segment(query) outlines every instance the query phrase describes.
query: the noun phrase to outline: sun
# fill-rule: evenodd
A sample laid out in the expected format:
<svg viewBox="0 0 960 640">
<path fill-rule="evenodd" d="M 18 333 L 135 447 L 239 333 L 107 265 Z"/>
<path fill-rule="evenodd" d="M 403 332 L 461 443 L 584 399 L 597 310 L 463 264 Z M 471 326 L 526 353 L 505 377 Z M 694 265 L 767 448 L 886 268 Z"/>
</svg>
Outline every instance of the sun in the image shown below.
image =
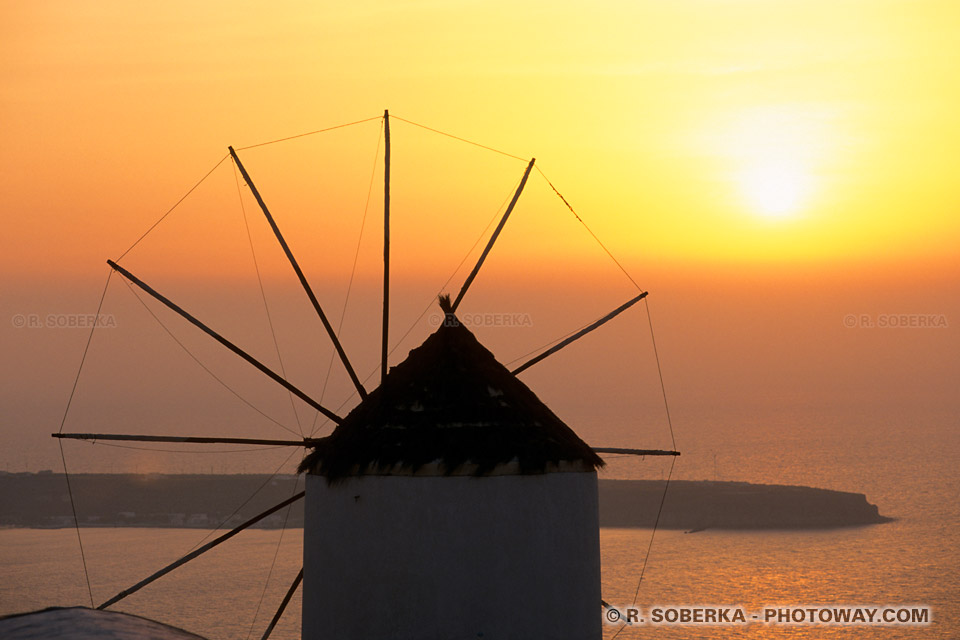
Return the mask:
<svg viewBox="0 0 960 640">
<path fill-rule="evenodd" d="M 764 104 L 730 110 L 712 119 L 697 141 L 716 158 L 718 170 L 723 174 L 730 187 L 731 204 L 740 211 L 758 219 L 769 221 L 784 221 L 799 217 L 813 206 L 815 192 L 821 191 L 820 174 L 824 161 L 833 153 L 832 134 L 834 114 L 817 106 L 803 103 Z"/>
<path fill-rule="evenodd" d="M 798 163 L 781 159 L 773 162 L 759 162 L 743 169 L 737 177 L 741 192 L 751 210 L 763 218 L 775 220 L 790 218 L 798 214 L 802 209 L 808 198 L 811 180 L 808 172 Z"/>
</svg>

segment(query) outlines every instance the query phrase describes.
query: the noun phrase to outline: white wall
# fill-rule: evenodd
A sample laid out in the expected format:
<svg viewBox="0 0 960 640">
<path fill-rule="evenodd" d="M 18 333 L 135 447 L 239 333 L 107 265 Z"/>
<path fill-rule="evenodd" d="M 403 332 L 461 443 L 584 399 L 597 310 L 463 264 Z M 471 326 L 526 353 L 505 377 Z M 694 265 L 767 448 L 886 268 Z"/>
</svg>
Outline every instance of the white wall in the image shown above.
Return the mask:
<svg viewBox="0 0 960 640">
<path fill-rule="evenodd" d="M 532 640 L 592 640 L 601 638 L 599 535 L 596 473 L 579 471 L 536 475 L 460 476 L 362 476 L 330 488 L 323 477 L 307 475 L 304 550 L 303 638 L 312 640 L 505 639 Z"/>
</svg>

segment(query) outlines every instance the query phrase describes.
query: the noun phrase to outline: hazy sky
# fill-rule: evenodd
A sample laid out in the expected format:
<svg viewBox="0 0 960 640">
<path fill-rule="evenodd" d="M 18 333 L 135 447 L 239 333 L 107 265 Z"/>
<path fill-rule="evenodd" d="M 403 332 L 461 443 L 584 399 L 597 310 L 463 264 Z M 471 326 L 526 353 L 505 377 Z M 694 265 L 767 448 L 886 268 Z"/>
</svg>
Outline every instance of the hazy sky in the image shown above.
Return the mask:
<svg viewBox="0 0 960 640">
<path fill-rule="evenodd" d="M 394 119 L 395 338 L 415 327 L 391 359 L 394 364 L 430 330 L 430 313 L 414 322 L 450 274 L 454 291 L 477 255 L 469 249 L 511 193 L 530 156 L 642 287 L 648 290 L 665 383 L 681 441 L 685 421 L 708 414 L 728 425 L 787 406 L 837 413 L 877 410 L 956 413 L 960 363 L 960 87 L 960 9 L 955 2 L 702 0 L 578 3 L 437 2 L 261 3 L 0 2 L 0 192 L 5 230 L 0 260 L 3 360 L 0 470 L 56 468 L 60 455 L 48 434 L 58 429 L 89 332 L 58 325 L 95 310 L 107 275 L 106 258 L 117 258 L 225 155 L 227 145 L 241 147 L 390 113 L 507 152 L 521 160 L 473 147 Z M 226 161 L 121 263 L 278 366 L 250 253 L 245 211 L 290 377 L 319 395 L 330 352 L 249 194 Z M 364 213 L 368 212 L 343 340 L 362 371 L 377 369 L 382 140 L 378 119 L 325 134 L 240 152 L 332 317 L 339 319 Z M 600 316 L 636 292 L 536 172 L 464 307 L 482 340 L 507 362 Z M 114 325 L 97 332 L 65 431 L 286 434 L 216 384 L 170 339 L 115 276 L 103 304 Z M 668 444 L 645 310 L 639 306 L 602 333 L 524 375 L 533 388 L 592 443 L 631 446 Z M 168 326 L 200 359 L 287 426 L 300 430 L 287 398 L 172 320 Z M 347 400 L 345 377 L 335 364 L 329 390 L 333 406 Z"/>
</svg>

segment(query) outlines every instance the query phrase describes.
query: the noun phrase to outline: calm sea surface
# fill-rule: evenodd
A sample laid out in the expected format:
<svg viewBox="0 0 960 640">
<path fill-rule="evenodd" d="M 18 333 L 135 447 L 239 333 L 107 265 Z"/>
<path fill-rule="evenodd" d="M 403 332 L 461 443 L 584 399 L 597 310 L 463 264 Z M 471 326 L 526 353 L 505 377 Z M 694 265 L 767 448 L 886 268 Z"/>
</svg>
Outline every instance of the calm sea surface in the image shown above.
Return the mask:
<svg viewBox="0 0 960 640">
<path fill-rule="evenodd" d="M 954 415 L 927 416 L 923 419 L 888 414 L 868 420 L 785 416 L 781 425 L 763 421 L 733 429 L 701 420 L 677 444 L 684 453 L 674 471 L 675 478 L 736 480 L 816 486 L 862 492 L 896 522 L 883 525 L 828 531 L 788 532 L 658 531 L 635 603 L 645 610 L 657 606 L 739 606 L 749 613 L 777 606 L 931 606 L 934 623 L 924 627 L 858 626 L 662 626 L 623 629 L 618 638 L 662 637 L 683 639 L 729 637 L 774 638 L 960 638 L 960 428 Z M 123 601 L 114 608 L 155 618 L 215 639 L 259 637 L 301 564 L 301 531 L 248 531 Z M 58 605 L 89 604 L 74 530 L 0 530 L 0 614 Z M 167 529 L 83 529 L 83 537 L 94 598 L 99 603 L 200 544 L 207 531 Z M 604 598 L 613 605 L 632 604 L 652 531 L 604 529 L 601 533 Z M 659 477 L 667 472 L 662 461 L 613 460 L 606 477 Z M 299 638 L 299 593 L 272 638 Z M 604 638 L 612 638 L 619 627 L 607 626 Z M 712 437 L 722 427 L 724 438 Z"/>
</svg>

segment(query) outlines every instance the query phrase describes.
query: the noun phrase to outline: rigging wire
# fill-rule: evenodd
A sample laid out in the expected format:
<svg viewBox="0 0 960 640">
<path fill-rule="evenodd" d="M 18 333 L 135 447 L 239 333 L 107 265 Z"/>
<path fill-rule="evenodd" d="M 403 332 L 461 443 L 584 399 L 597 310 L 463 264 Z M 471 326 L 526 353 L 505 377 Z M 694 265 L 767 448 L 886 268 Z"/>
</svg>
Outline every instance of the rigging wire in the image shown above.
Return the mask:
<svg viewBox="0 0 960 640">
<path fill-rule="evenodd" d="M 211 530 L 187 552 L 188 554 L 201 546 L 214 534 L 223 528 L 225 524 L 229 521 L 277 476 L 282 468 L 287 465 L 298 449 L 293 449 L 292 451 L 276 469 L 263 482 L 259 487 L 254 490 L 252 494 L 232 511 L 231 513 L 221 520 L 214 529 Z"/>
<path fill-rule="evenodd" d="M 370 178 L 355 254 L 346 293 L 336 332 L 338 340 L 342 330 L 354 281 L 366 222 L 369 210 L 369 205 L 376 173 L 381 144 L 383 139 L 384 125 L 383 117 L 381 117 L 381 125 Z M 332 371 L 335 353 L 331 353 L 319 400 L 322 404 Z M 320 414 L 316 411 L 310 431 L 310 437 L 313 437 L 317 427 L 317 420 Z"/>
<path fill-rule="evenodd" d="M 228 155 L 224 155 L 218 162 L 171 207 L 138 238 L 132 245 L 117 258 L 116 262 L 120 261 L 165 219 L 191 194 L 227 159 Z"/>
<path fill-rule="evenodd" d="M 356 121 L 316 130 L 256 144 L 236 148 L 237 151 L 245 150 L 274 144 L 334 130 L 351 126 L 379 119 L 382 120 L 383 116 L 376 116 Z"/>
<path fill-rule="evenodd" d="M 440 287 L 437 295 L 442 294 L 450 282 L 451 282 L 480 243 L 494 222 L 500 217 L 501 213 L 517 188 L 519 179 L 511 189 L 510 193 L 506 197 L 480 233 L 473 244 L 444 283 Z M 433 296 L 428 302 L 424 309 L 395 344 L 389 353 L 391 354 L 401 345 L 403 341 L 412 331 L 429 310 L 436 303 L 437 296 Z"/>
<path fill-rule="evenodd" d="M 547 177 L 540 167 L 536 166 L 537 170 L 554 192 L 569 210 L 599 245 L 608 256 L 636 288 L 639 292 L 643 290 L 625 268 L 579 215 L 572 206 Z"/>
<path fill-rule="evenodd" d="M 440 288 L 438 295 L 442 293 L 463 266 L 466 261 L 480 243 L 487 232 L 499 216 L 512 196 L 508 194 L 471 247 L 466 253 L 458 265 Z M 395 342 L 393 347 L 389 350 L 388 355 L 392 355 L 400 346 L 406 338 L 417 326 L 436 301 L 436 296 L 432 296 L 424 308 L 399 339 Z M 381 369 L 379 364 L 363 379 L 363 384 L 368 381 Z M 338 412 L 353 399 L 356 393 L 352 393 L 335 411 Z M 516 184 L 511 190 L 511 194 L 516 190 Z M 330 420 L 326 420 L 321 427 L 326 425 Z M 315 430 L 311 430 L 312 437 Z"/>
<path fill-rule="evenodd" d="M 258 615 L 263 603 L 271 579 L 276 565 L 284 534 L 287 528 L 290 512 L 293 505 L 289 504 L 285 512 L 283 522 L 269 571 L 255 611 L 246 637 L 249 639 L 257 620 Z M 299 487 L 300 476 L 298 475 L 295 481 L 291 494 L 291 498 L 296 494 Z"/>
<path fill-rule="evenodd" d="M 261 274 L 243 201 L 242 192 L 235 162 L 233 169 L 241 211 L 259 287 L 262 302 L 278 360 L 282 377 L 286 380 L 287 376 L 268 304 Z M 294 400 L 293 393 L 287 390 L 291 408 L 297 423 L 300 436 L 304 438 L 303 427 Z"/>
<path fill-rule="evenodd" d="M 553 184 L 538 165 L 537 170 L 550 187 L 579 222 L 620 270 L 639 291 L 643 290 L 625 268 L 580 216 L 568 201 Z M 655 341 L 653 326 L 648 299 L 644 298 L 652 346 L 654 353 L 667 421 L 673 446 L 676 450 L 676 443 L 662 371 L 661 365 Z"/>
<path fill-rule="evenodd" d="M 88 335 L 81 358 L 76 377 L 72 386 L 58 432 L 62 433 L 79 381 L 83 368 L 92 340 L 95 329 L 99 323 L 95 321 Z M 110 268 L 98 305 L 95 318 L 99 319 L 105 298 L 113 272 Z"/>
<path fill-rule="evenodd" d="M 293 582 L 288 589 L 277 610 L 261 637 L 261 640 L 267 640 L 279 622 L 290 600 L 302 582 L 304 574 L 303 566 L 302 566 Z"/>
<path fill-rule="evenodd" d="M 288 446 L 265 446 L 242 449 L 222 450 L 209 450 L 169 449 L 129 445 L 123 445 L 94 440 L 87 443 L 91 446 L 99 445 L 100 446 L 155 452 L 185 454 L 219 454 L 242 453 L 248 453 L 282 449 L 286 449 Z"/>
<path fill-rule="evenodd" d="M 640 292 L 642 289 L 619 261 L 586 223 L 538 166 L 537 170 L 558 197 L 626 277 Z M 656 344 L 648 298 L 644 298 L 645 307 L 650 335 L 667 422 L 673 450 L 676 450 L 676 443 L 660 360 Z M 635 604 L 643 578 L 654 540 L 676 461 L 674 457 L 666 480 L 657 515 L 644 560 L 634 597 L 633 605 Z M 625 627 L 624 624 L 612 638 L 616 638 Z"/>
<path fill-rule="evenodd" d="M 522 179 L 522 177 L 516 181 L 511 189 L 487 224 L 481 232 L 471 247 L 466 253 L 457 266 L 441 287 L 438 294 L 442 294 L 448 285 L 464 265 L 467 260 L 477 247 L 495 221 L 500 218 L 502 212 L 517 190 Z M 394 348 L 399 347 L 399 342 Z M 425 314 L 421 314 L 418 320 Z M 409 333 L 409 329 L 406 335 L 405 333 L 403 338 Z M 433 298 L 430 303 L 433 304 Z"/>
<path fill-rule="evenodd" d="M 543 351 L 549 348 L 584 329 L 594 322 L 589 322 L 563 335 L 521 355 L 505 363 L 508 367 L 517 362 L 525 359 L 532 355 Z"/>
<path fill-rule="evenodd" d="M 659 505 L 653 529 L 651 533 L 650 539 L 635 592 L 632 604 L 635 605 L 637 600 L 647 564 L 652 548 L 654 539 L 663 510 L 670 482 L 677 458 L 673 457 L 671 461 L 671 465 L 667 475 L 667 478 L 664 484 L 664 488 Z"/>
<path fill-rule="evenodd" d="M 76 507 L 63 447 L 62 439 L 58 439 L 59 449 L 64 470 L 64 475 L 66 483 L 79 546 L 86 584 L 92 608 L 94 604 L 91 586 L 79 524 Z M 62 434 L 79 381 L 98 321 L 94 323 L 88 335 L 74 382 L 71 389 L 58 432 Z M 99 319 L 112 275 L 112 268 L 107 277 L 96 312 L 95 318 Z"/>
<path fill-rule="evenodd" d="M 149 234 L 211 175 L 230 155 L 226 154 L 195 184 L 156 221 L 125 251 L 116 259 L 117 263 L 121 260 Z M 347 127 L 382 118 L 381 115 L 365 119 L 317 130 L 238 148 L 237 150 L 245 150 L 268 145 Z"/>
<path fill-rule="evenodd" d="M 658 376 L 662 394 L 666 416 L 671 438 L 673 450 L 676 450 L 676 443 L 669 406 L 659 357 L 655 339 L 653 325 L 648 301 L 644 297 L 645 306 L 647 317 L 653 351 L 657 367 Z"/>
<path fill-rule="evenodd" d="M 487 150 L 524 162 L 529 162 L 529 159 L 523 158 L 519 156 L 485 145 L 448 133 L 411 121 L 395 115 L 391 115 L 392 118 L 450 138 L 462 142 Z"/>
<path fill-rule="evenodd" d="M 655 521 L 650 537 L 637 585 L 631 606 L 635 606 L 638 599 L 640 589 L 651 552 L 654 540 L 662 514 L 668 489 L 676 461 L 676 457 L 673 457 L 664 486 Z M 618 637 L 623 630 L 629 625 L 625 621 L 610 640 L 613 640 Z"/>
<path fill-rule="evenodd" d="M 176 563 L 168 566 L 161 570 L 162 573 L 155 574 L 147 580 L 151 581 L 164 575 L 175 568 L 199 556 L 199 555 L 189 558 L 193 551 L 199 549 L 208 538 L 221 528 L 248 503 L 278 474 L 281 468 L 289 462 L 296 450 L 294 450 L 274 472 L 241 504 L 229 515 L 225 519 L 220 522 L 216 528 L 210 531 Z M 101 609 L 127 595 L 133 591 L 127 590 L 106 603 L 99 605 Z M 231 537 L 239 531 L 235 529 L 220 539 L 221 542 L 227 538 Z M 132 589 L 136 590 L 146 585 L 147 581 L 136 584 Z M 293 495 L 286 503 L 291 504 L 294 499 Z M 250 521 L 240 526 L 245 527 L 253 522 Z M 273 509 L 275 510 L 283 505 L 282 503 Z M 258 518 L 267 514 L 261 514 Z"/>
<path fill-rule="evenodd" d="M 296 431 L 273 418 L 247 400 L 225 382 L 209 368 L 183 344 L 143 300 L 139 294 L 125 279 L 121 279 L 130 291 L 153 318 L 161 327 L 183 350 L 194 361 L 215 380 L 228 391 L 249 407 L 267 419 L 294 435 L 298 435 Z"/>
<path fill-rule="evenodd" d="M 447 286 L 453 279 L 463 266 L 466 261 L 474 251 L 495 221 L 500 217 L 500 213 L 512 196 L 508 195 L 480 233 L 471 247 L 466 253 L 452 273 L 440 287 L 437 295 L 431 297 L 424 309 L 413 322 L 402 336 L 398 339 L 388 354 L 392 354 L 401 345 L 403 341 L 419 323 L 429 310 L 436 302 L 437 296 L 443 293 Z M 511 195 L 516 189 L 516 184 L 511 190 Z"/>
<path fill-rule="evenodd" d="M 91 608 L 95 607 L 86 559 L 81 536 L 74 497 L 67 467 L 62 441 L 61 439 L 58 443 L 64 470 L 64 475 L 66 482 L 72 512 L 79 546 L 86 584 L 90 601 Z"/>
</svg>

